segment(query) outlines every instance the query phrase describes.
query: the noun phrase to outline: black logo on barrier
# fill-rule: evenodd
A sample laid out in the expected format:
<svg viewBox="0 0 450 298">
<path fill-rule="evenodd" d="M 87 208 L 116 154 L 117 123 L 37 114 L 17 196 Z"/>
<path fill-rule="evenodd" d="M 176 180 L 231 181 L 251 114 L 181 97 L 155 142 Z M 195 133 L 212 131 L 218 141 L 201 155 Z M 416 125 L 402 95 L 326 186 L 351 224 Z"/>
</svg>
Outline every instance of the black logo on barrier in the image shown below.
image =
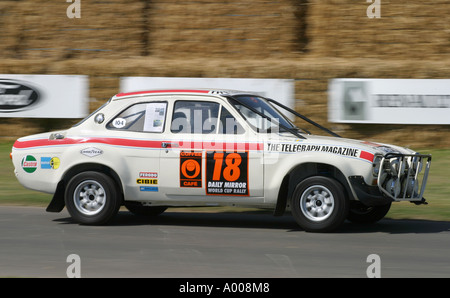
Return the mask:
<svg viewBox="0 0 450 298">
<path fill-rule="evenodd" d="M 0 112 L 14 112 L 22 110 L 33 105 L 37 103 L 40 97 L 39 93 L 36 89 L 31 87 L 25 83 L 16 80 L 4 79 L 0 79 Z"/>
</svg>

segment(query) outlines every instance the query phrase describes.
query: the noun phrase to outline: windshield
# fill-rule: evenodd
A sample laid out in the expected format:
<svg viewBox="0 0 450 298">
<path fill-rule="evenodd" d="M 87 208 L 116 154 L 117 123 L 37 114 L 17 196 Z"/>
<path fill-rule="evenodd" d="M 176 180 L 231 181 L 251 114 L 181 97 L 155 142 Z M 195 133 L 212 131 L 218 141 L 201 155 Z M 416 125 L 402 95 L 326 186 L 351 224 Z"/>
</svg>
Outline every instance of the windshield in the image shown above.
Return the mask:
<svg viewBox="0 0 450 298">
<path fill-rule="evenodd" d="M 281 132 L 286 131 L 282 126 L 286 127 L 290 129 L 296 129 L 295 125 L 290 122 L 289 120 L 262 97 L 246 95 L 239 96 L 230 97 L 230 102 L 240 113 L 249 124 L 254 129 L 258 132 L 270 132 L 273 130 L 277 130 Z M 267 118 L 261 116 L 254 112 L 245 106 L 248 106 L 253 109 L 266 116 L 275 121 L 271 121 Z"/>
</svg>

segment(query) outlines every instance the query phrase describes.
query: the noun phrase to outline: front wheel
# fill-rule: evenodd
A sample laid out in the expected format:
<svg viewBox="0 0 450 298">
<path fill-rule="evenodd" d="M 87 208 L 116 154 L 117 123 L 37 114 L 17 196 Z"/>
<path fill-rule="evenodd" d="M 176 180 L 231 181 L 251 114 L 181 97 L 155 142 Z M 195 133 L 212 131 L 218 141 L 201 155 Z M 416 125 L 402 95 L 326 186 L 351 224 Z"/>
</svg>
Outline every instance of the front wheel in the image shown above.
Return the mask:
<svg viewBox="0 0 450 298">
<path fill-rule="evenodd" d="M 292 213 L 296 221 L 305 231 L 312 232 L 329 232 L 338 228 L 344 221 L 347 217 L 349 206 L 343 186 L 336 180 L 328 177 L 316 176 L 305 179 L 298 184 L 294 191 L 292 199 Z"/>
<path fill-rule="evenodd" d="M 113 179 L 105 174 L 98 172 L 90 172 L 83 172 L 73 177 L 68 184 L 65 193 L 65 202 L 67 210 L 74 220 L 82 224 L 95 225 L 107 224 L 117 213 L 121 205 L 121 197 L 120 192 L 115 184 Z"/>
</svg>

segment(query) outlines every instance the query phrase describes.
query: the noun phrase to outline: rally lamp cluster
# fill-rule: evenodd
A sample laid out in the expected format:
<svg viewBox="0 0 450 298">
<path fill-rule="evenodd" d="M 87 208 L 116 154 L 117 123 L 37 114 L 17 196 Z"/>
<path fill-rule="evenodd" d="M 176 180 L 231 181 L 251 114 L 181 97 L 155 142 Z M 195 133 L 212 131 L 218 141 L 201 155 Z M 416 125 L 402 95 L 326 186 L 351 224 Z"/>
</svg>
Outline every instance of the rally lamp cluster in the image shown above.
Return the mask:
<svg viewBox="0 0 450 298">
<path fill-rule="evenodd" d="M 431 156 L 427 155 L 413 154 L 409 155 L 392 153 L 389 153 L 384 156 L 378 155 L 374 157 L 372 174 L 377 180 L 378 185 L 384 194 L 396 201 L 400 201 L 408 198 L 417 201 L 421 201 L 426 182 L 428 175 Z M 418 176 L 423 170 L 425 166 L 425 170 L 422 176 Z"/>
</svg>

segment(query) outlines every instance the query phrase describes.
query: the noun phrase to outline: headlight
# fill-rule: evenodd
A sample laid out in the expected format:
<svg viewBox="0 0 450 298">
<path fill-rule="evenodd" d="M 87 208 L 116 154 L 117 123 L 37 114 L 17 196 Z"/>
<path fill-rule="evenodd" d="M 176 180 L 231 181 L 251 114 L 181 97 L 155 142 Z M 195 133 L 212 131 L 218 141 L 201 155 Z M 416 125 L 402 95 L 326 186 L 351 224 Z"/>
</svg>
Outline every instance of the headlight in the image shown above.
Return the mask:
<svg viewBox="0 0 450 298">
<path fill-rule="evenodd" d="M 412 173 L 420 173 L 422 169 L 422 165 L 421 158 L 419 157 L 413 157 L 411 161 L 411 166 L 414 172 Z"/>
<path fill-rule="evenodd" d="M 373 168 L 372 172 L 374 177 L 378 177 L 380 169 L 380 165 L 382 158 L 382 156 L 379 156 L 379 155 L 375 157 L 373 161 Z"/>
<path fill-rule="evenodd" d="M 398 174 L 399 169 L 400 165 L 400 163 L 398 159 L 395 159 L 390 162 L 390 167 L 391 173 L 393 176 L 397 176 Z"/>
</svg>

